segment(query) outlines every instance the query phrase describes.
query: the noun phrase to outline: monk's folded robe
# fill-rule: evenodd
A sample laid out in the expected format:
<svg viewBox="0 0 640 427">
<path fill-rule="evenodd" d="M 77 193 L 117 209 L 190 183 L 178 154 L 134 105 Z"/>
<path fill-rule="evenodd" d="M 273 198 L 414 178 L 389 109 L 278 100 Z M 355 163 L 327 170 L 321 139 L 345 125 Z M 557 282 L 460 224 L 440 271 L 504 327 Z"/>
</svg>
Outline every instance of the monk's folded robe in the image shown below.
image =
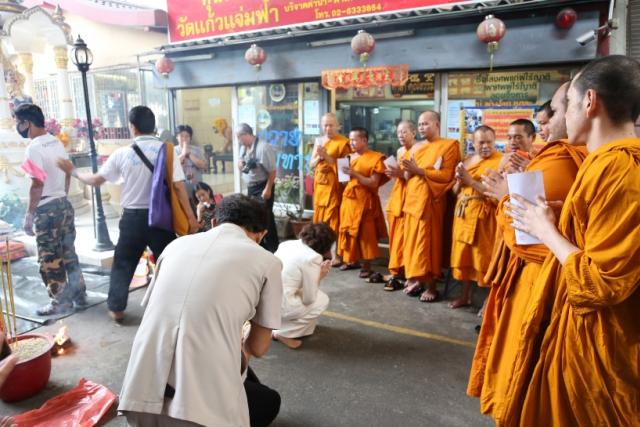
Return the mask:
<svg viewBox="0 0 640 427">
<path fill-rule="evenodd" d="M 506 421 L 519 411 L 532 370 L 532 366 L 516 364 L 521 348 L 517 345 L 534 281 L 539 276 L 542 263 L 550 251 L 543 245 L 516 245 L 515 232 L 511 225 L 511 220 L 504 212 L 504 203 L 509 200 L 507 195 L 499 204 L 496 211 L 497 229 L 493 256 L 484 281 L 491 288 L 485 309 L 482 326 L 478 340 L 471 370 L 467 393 L 472 396 L 480 397 L 480 408 L 482 413 L 491 415 L 498 425 L 515 425 Z M 564 201 L 587 152 L 582 148 L 571 146 L 565 141 L 556 141 L 546 145 L 527 167 L 526 171 L 542 171 L 546 198 L 550 201 Z"/>
<path fill-rule="evenodd" d="M 338 180 L 337 169 L 337 161 L 333 165 L 321 159 L 315 167 L 314 178 L 314 185 L 313 206 L 314 210 L 313 223 L 326 223 L 334 232 L 338 233 L 341 200 L 344 187 Z M 329 155 L 335 160 L 342 158 L 350 154 L 351 150 L 348 138 L 339 134 L 325 142 L 324 147 Z"/>
<path fill-rule="evenodd" d="M 351 178 L 345 188 L 340 209 L 340 220 L 338 240 L 339 254 L 345 263 L 353 263 L 363 260 L 371 260 L 380 257 L 380 251 L 378 245 L 379 240 L 388 236 L 377 187 L 373 189 L 362 184 L 355 178 Z M 384 154 L 368 150 L 351 161 L 351 168 L 356 172 L 366 177 L 371 177 L 375 172 L 381 175 L 379 186 L 389 181 L 385 174 Z"/>
<path fill-rule="evenodd" d="M 387 219 L 389 230 L 389 262 L 388 267 L 390 272 L 395 276 L 399 275 L 403 268 L 403 259 L 402 255 L 403 247 L 404 223 L 404 215 L 402 211 L 406 190 L 406 181 L 401 178 L 396 178 L 386 208 Z M 402 161 L 410 159 L 410 150 L 405 150 L 402 154 L 398 156 L 398 162 L 401 170 L 404 170 L 402 166 Z"/>
<path fill-rule="evenodd" d="M 490 199 L 481 194 L 470 186 L 461 186 L 454 212 L 451 264 L 452 274 L 456 280 L 467 281 L 476 281 L 481 287 L 490 262 L 495 238 L 496 225 L 495 214 L 496 204 Z M 472 178 L 477 181 L 490 169 L 497 170 L 502 157 L 502 153 L 496 152 L 491 156 L 478 162 L 467 169 Z"/>
<path fill-rule="evenodd" d="M 517 363 L 529 364 L 537 361 L 522 408 L 520 426 L 640 426 L 640 139 L 633 138 L 611 142 L 590 153 L 584 162 L 564 205 L 559 221 L 559 232 L 580 250 L 568 256 L 563 266 L 552 254 L 547 257 L 527 308 L 519 344 L 523 349 Z M 544 336 L 539 352 L 534 346 L 544 331 Z"/>
<path fill-rule="evenodd" d="M 460 160 L 460 151 L 458 141 L 450 139 L 439 139 L 427 143 L 419 147 L 413 154 L 414 159 L 420 168 L 425 169 L 425 176 L 413 176 L 407 181 L 405 198 L 403 206 L 404 224 L 403 260 L 407 279 L 426 281 L 439 276 L 441 272 L 443 243 L 442 238 L 443 221 L 446 207 L 445 193 L 455 184 L 455 168 Z"/>
</svg>

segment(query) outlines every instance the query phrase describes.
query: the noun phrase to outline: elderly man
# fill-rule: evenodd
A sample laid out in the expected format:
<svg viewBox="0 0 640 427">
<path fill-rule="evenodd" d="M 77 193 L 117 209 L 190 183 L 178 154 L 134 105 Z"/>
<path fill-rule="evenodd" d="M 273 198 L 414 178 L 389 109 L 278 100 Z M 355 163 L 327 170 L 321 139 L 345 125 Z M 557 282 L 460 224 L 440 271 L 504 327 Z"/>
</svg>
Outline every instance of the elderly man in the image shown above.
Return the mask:
<svg viewBox="0 0 640 427">
<path fill-rule="evenodd" d="M 640 351 L 640 228 L 640 188 L 640 139 L 634 135 L 634 124 L 640 112 L 640 61 L 616 54 L 595 60 L 585 66 L 572 81 L 567 94 L 568 105 L 566 116 L 569 144 L 586 146 L 589 153 L 563 206 L 557 225 L 555 212 L 544 199 L 531 203 L 517 196 L 518 206 L 511 204 L 511 213 L 517 228 L 538 237 L 551 253 L 532 291 L 530 315 L 521 329 L 520 342 L 524 348 L 540 348 L 533 374 L 527 386 L 520 419 L 520 426 L 563 426 L 574 425 L 625 426 L 638 425 L 640 418 L 640 371 L 637 364 Z"/>
<path fill-rule="evenodd" d="M 247 186 L 247 191 L 249 196 L 262 199 L 266 202 L 269 212 L 269 218 L 268 233 L 261 243 L 263 247 L 273 253 L 277 250 L 279 243 L 273 212 L 274 198 L 274 186 L 277 173 L 275 151 L 269 143 L 259 141 L 258 137 L 254 135 L 253 130 L 248 124 L 242 123 L 237 127 L 236 135 L 240 144 L 240 159 L 238 163 L 238 167 L 242 173 L 242 178 Z"/>
<path fill-rule="evenodd" d="M 342 158 L 351 153 L 349 139 L 338 133 L 339 125 L 335 114 L 327 113 L 322 118 L 321 124 L 324 135 L 317 140 L 314 146 L 310 162 L 310 167 L 315 169 L 314 174 L 314 191 L 313 204 L 314 212 L 313 223 L 327 223 L 337 236 L 339 230 L 340 208 L 344 186 L 338 181 L 337 170 L 337 159 Z M 338 267 L 341 263 L 334 252 L 332 265 Z"/>
<path fill-rule="evenodd" d="M 170 244 L 159 259 L 156 273 L 144 299 L 147 307 L 135 338 L 121 393 L 119 410 L 124 412 L 130 426 L 215 426 L 219 427 L 246 426 L 266 426 L 274 419 L 279 409 L 280 398 L 276 392 L 254 381 L 242 382 L 249 356 L 260 357 L 268 351 L 272 337 L 272 330 L 280 327 L 282 294 L 281 263 L 275 256 L 259 246 L 260 240 L 265 236 L 269 215 L 264 202 L 244 195 L 236 194 L 223 199 L 216 211 L 216 227 L 207 232 L 183 237 Z M 242 340 L 243 326 L 249 320 L 251 324 L 250 333 Z"/>
<path fill-rule="evenodd" d="M 497 170 L 502 154 L 495 149 L 495 131 L 489 126 L 480 126 L 474 130 L 473 139 L 474 152 L 456 167 L 456 183 L 453 188 L 453 192 L 457 194 L 457 200 L 454 219 L 451 258 L 451 266 L 453 278 L 462 282 L 462 289 L 461 296 L 449 304 L 449 308 L 457 308 L 471 305 L 471 282 L 475 281 L 479 286 L 484 286 L 484 276 L 488 268 L 492 252 L 496 227 L 495 212 L 495 203 L 491 198 L 484 195 L 486 188 L 481 182 L 481 177 L 488 169 Z"/>
<path fill-rule="evenodd" d="M 50 299 L 50 303 L 36 310 L 36 314 L 43 316 L 65 314 L 72 311 L 75 303 L 78 308 L 86 307 L 85 283 L 75 249 L 76 232 L 74 222 L 74 210 L 67 198 L 70 176 L 59 169 L 56 164 L 56 158 L 69 158 L 60 140 L 46 132 L 43 112 L 38 106 L 31 104 L 22 104 L 15 111 L 17 130 L 23 137 L 32 139 L 26 150 L 24 162 L 21 167 L 31 179 L 28 204 L 24 224 L 24 232 L 31 236 L 35 235 L 41 276 L 47 289 Z"/>
</svg>

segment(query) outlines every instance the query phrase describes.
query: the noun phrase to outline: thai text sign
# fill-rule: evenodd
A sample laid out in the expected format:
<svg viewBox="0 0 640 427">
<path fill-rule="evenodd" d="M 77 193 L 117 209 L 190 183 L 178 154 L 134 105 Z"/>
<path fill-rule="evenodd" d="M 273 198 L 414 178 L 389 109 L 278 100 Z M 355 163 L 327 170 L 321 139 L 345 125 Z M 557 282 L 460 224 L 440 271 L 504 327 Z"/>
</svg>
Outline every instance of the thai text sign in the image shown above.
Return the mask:
<svg viewBox="0 0 640 427">
<path fill-rule="evenodd" d="M 174 43 L 197 39 L 226 36 L 242 33 L 344 19 L 369 15 L 377 15 L 421 8 L 458 4 L 474 3 L 479 0 L 273 0 L 167 0 L 169 23 L 169 41 Z"/>
</svg>

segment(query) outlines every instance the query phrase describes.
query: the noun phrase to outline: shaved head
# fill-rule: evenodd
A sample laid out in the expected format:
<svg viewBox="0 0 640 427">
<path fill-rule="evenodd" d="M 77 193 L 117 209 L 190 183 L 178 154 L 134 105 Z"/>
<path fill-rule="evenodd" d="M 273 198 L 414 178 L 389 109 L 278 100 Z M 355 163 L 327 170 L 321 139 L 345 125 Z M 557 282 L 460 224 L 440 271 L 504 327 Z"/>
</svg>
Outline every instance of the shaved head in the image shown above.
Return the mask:
<svg viewBox="0 0 640 427">
<path fill-rule="evenodd" d="M 322 116 L 321 125 L 324 135 L 330 139 L 338 135 L 339 124 L 337 118 L 337 116 L 333 113 L 329 112 Z"/>
<path fill-rule="evenodd" d="M 423 139 L 430 141 L 437 140 L 440 136 L 440 114 L 436 112 L 431 110 L 427 110 L 420 115 L 418 122 L 418 131 Z"/>
</svg>

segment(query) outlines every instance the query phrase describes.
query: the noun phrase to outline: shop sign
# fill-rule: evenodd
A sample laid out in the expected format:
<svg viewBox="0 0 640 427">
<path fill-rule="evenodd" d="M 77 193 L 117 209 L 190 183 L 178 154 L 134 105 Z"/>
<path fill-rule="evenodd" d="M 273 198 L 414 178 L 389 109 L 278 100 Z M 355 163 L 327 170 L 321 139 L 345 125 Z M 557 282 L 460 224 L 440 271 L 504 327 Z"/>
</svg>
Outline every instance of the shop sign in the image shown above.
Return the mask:
<svg viewBox="0 0 640 427">
<path fill-rule="evenodd" d="M 381 15 L 422 8 L 478 3 L 478 0 L 274 0 L 167 0 L 169 24 L 169 39 L 172 44 L 192 40 L 233 35 L 243 33 L 268 30 L 299 25 L 305 25 L 373 15 Z"/>
<path fill-rule="evenodd" d="M 462 107 L 460 117 L 461 141 L 464 141 L 467 149 L 472 146 L 473 133 L 476 128 L 481 125 L 489 126 L 494 129 L 496 136 L 496 147 L 501 151 L 505 151 L 505 146 L 508 141 L 508 131 L 510 123 L 517 119 L 525 119 L 532 120 L 536 106 L 534 105 L 520 105 L 522 106 L 504 107 L 480 107 L 474 106 Z"/>
<path fill-rule="evenodd" d="M 450 99 L 475 99 L 479 104 L 496 105 L 507 105 L 536 103 L 540 92 L 540 86 L 546 83 L 555 82 L 559 83 L 568 80 L 568 73 L 551 70 L 546 71 L 499 72 L 455 73 L 450 74 L 448 79 L 448 95 Z"/>
<path fill-rule="evenodd" d="M 429 98 L 433 98 L 435 90 L 435 73 L 410 73 L 407 81 L 404 86 L 395 86 L 390 89 L 394 97 L 401 97 L 407 95 L 420 95 Z"/>
<path fill-rule="evenodd" d="M 397 86 L 404 86 L 408 79 L 408 65 L 394 65 L 375 67 L 367 67 L 340 69 L 325 70 L 321 72 L 321 79 L 322 85 L 326 90 L 357 88 L 382 87 L 386 85 Z"/>
</svg>

